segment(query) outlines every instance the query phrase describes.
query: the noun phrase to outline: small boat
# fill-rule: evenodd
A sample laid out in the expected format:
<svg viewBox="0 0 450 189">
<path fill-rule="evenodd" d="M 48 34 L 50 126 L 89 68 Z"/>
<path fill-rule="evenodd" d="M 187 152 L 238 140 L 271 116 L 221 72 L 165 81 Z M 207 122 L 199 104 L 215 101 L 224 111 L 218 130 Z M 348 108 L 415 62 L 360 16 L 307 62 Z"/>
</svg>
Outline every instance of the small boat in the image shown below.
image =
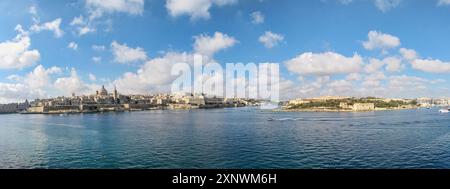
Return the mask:
<svg viewBox="0 0 450 189">
<path fill-rule="evenodd" d="M 449 109 L 440 109 L 439 112 L 442 113 L 449 113 L 450 112 Z"/>
<path fill-rule="evenodd" d="M 274 119 L 272 118 L 268 118 L 267 121 L 274 121 Z"/>
</svg>

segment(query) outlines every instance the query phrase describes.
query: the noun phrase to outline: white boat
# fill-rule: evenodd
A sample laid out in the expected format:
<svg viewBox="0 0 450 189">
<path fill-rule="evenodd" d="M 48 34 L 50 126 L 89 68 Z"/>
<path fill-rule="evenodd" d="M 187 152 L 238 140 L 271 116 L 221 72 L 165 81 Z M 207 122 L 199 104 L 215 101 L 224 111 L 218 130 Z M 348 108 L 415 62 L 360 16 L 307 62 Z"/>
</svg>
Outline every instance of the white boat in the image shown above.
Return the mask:
<svg viewBox="0 0 450 189">
<path fill-rule="evenodd" d="M 449 109 L 440 109 L 439 112 L 442 113 L 449 113 L 450 112 Z"/>
</svg>

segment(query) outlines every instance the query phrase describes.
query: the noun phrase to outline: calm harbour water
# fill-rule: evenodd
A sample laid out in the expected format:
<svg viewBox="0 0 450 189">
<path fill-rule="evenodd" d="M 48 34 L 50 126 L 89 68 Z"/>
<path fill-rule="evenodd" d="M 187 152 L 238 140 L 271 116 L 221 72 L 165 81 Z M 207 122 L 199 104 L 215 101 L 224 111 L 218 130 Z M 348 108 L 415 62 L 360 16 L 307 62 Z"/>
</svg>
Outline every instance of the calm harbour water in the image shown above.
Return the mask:
<svg viewBox="0 0 450 189">
<path fill-rule="evenodd" d="M 437 109 L 430 109 L 353 113 L 336 113 L 276 112 L 266 111 L 255 108 L 222 109 L 181 111 L 159 110 L 153 111 L 93 114 L 77 114 L 65 116 L 53 115 L 22 115 L 16 114 L 0 115 L 0 168 L 450 168 L 450 114 L 439 114 Z M 267 121 L 272 117 L 275 121 Z"/>
</svg>

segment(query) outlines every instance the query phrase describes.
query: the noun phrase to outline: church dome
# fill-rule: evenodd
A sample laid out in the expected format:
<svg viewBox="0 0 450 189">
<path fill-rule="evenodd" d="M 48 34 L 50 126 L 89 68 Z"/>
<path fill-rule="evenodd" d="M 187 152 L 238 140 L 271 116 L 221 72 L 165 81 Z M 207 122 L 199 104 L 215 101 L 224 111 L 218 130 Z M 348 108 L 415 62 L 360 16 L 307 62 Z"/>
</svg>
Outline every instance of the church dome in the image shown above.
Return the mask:
<svg viewBox="0 0 450 189">
<path fill-rule="evenodd" d="M 100 94 L 102 96 L 107 96 L 108 94 L 107 90 L 105 88 L 103 84 Z"/>
</svg>

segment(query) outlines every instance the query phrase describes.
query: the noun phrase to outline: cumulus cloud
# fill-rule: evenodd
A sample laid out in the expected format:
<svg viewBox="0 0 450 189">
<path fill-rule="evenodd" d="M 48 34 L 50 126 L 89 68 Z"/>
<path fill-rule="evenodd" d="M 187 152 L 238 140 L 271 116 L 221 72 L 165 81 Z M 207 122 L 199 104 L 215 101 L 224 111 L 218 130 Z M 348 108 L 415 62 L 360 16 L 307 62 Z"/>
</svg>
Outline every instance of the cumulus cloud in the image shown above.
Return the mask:
<svg viewBox="0 0 450 189">
<path fill-rule="evenodd" d="M 60 73 L 62 72 L 62 69 L 58 67 L 52 67 L 48 69 L 45 69 L 43 65 L 38 65 L 32 72 L 28 73 L 24 79 L 24 83 L 31 88 L 36 89 L 41 89 L 47 86 L 48 86 L 49 82 L 50 75 Z"/>
<path fill-rule="evenodd" d="M 72 94 L 72 93 L 81 94 L 92 94 L 95 90 L 99 88 L 99 86 L 94 84 L 88 84 L 86 83 L 79 77 L 75 68 L 72 68 L 70 72 L 70 76 L 57 78 L 53 85 L 53 87 L 59 91 L 61 93 L 58 93 L 64 95 L 68 96 Z"/>
<path fill-rule="evenodd" d="M 49 31 L 53 32 L 55 37 L 59 38 L 63 36 L 64 32 L 64 31 L 60 29 L 60 27 L 62 20 L 61 18 L 58 18 L 52 21 L 41 24 L 39 23 L 35 23 L 35 24 L 31 26 L 30 30 L 34 32 Z"/>
<path fill-rule="evenodd" d="M 385 50 L 397 47 L 400 45 L 400 39 L 397 37 L 387 34 L 382 33 L 377 31 L 370 31 L 368 34 L 368 40 L 364 42 L 363 43 L 364 48 L 368 50 L 373 50 L 378 49 Z"/>
<path fill-rule="evenodd" d="M 418 56 L 416 51 L 412 49 L 401 48 L 399 51 L 402 56 L 405 60 L 409 60 L 410 61 L 414 60 L 418 58 Z"/>
<path fill-rule="evenodd" d="M 115 62 L 125 64 L 125 63 L 129 63 L 141 61 L 146 61 L 147 57 L 146 53 L 143 48 L 138 47 L 134 48 L 129 47 L 125 44 L 120 44 L 115 41 L 111 42 L 111 46 Z"/>
<path fill-rule="evenodd" d="M 48 96 L 47 89 L 51 88 L 51 83 L 50 85 L 52 75 L 61 73 L 61 68 L 57 67 L 53 67 L 46 69 L 43 65 L 39 65 L 29 73 L 23 77 L 18 75 L 12 75 L 8 78 L 16 83 L 0 83 L 0 103 L 4 103 L 24 101 L 25 99 L 44 98 Z"/>
<path fill-rule="evenodd" d="M 289 80 L 280 82 L 280 93 L 283 99 L 289 99 L 301 97 L 306 98 L 321 96 L 338 96 L 361 97 L 371 96 L 393 98 L 416 98 L 420 96 L 426 96 L 435 97 L 443 91 L 439 89 L 433 89 L 429 87 L 435 84 L 445 82 L 442 80 L 430 80 L 415 76 L 401 75 L 385 76 L 382 72 L 377 72 L 372 74 L 366 75 L 361 81 L 342 79 L 334 80 L 327 76 L 316 77 L 311 80 L 306 80 L 299 83 L 296 83 Z"/>
<path fill-rule="evenodd" d="M 209 19 L 210 17 L 210 13 L 209 11 L 212 6 L 218 6 L 218 7 L 227 5 L 231 5 L 237 3 L 237 0 L 166 0 L 166 8 L 172 17 L 176 17 L 185 15 L 190 16 L 191 20 L 204 19 Z"/>
<path fill-rule="evenodd" d="M 141 67 L 136 73 L 130 72 L 125 73 L 122 77 L 114 81 L 114 84 L 124 92 L 129 94 L 134 93 L 144 93 L 144 94 L 157 91 L 160 92 L 162 91 L 169 92 L 170 88 L 169 84 L 171 84 L 176 77 L 171 75 L 172 66 L 176 63 L 187 63 L 193 66 L 194 55 L 190 53 L 169 52 L 164 55 L 150 60 L 145 63 Z"/>
<path fill-rule="evenodd" d="M 40 55 L 39 51 L 35 50 L 30 50 L 31 40 L 29 36 L 23 31 L 21 26 L 19 25 L 15 28 L 19 33 L 14 39 L 3 42 L 0 43 L 0 69 L 19 69 L 27 67 L 32 65 L 40 60 Z"/>
<path fill-rule="evenodd" d="M 444 62 L 440 60 L 436 59 L 416 59 L 411 62 L 412 66 L 414 69 L 426 72 L 433 73 L 450 73 L 450 62 Z"/>
<path fill-rule="evenodd" d="M 325 75 L 342 74 L 358 72 L 362 66 L 363 60 L 357 53 L 352 57 L 346 57 L 340 54 L 332 52 L 318 53 L 306 52 L 292 59 L 285 62 L 285 64 L 290 72 L 299 74 L 304 75 Z"/>
<path fill-rule="evenodd" d="M 366 73 L 371 73 L 379 71 L 379 70 L 384 64 L 384 62 L 380 60 L 375 58 L 371 58 L 369 61 L 369 64 L 365 65 L 364 69 Z"/>
<path fill-rule="evenodd" d="M 361 74 L 357 73 L 351 73 L 346 76 L 346 80 L 353 81 L 357 81 L 361 80 L 361 76 L 362 78 Z"/>
<path fill-rule="evenodd" d="M 77 50 L 78 48 L 78 44 L 74 42 L 70 42 L 67 47 L 73 50 Z"/>
<path fill-rule="evenodd" d="M 86 6 L 90 12 L 90 19 L 92 19 L 100 17 L 105 13 L 125 13 L 133 15 L 140 15 L 143 13 L 144 9 L 144 0 L 86 0 Z"/>
<path fill-rule="evenodd" d="M 267 48 L 272 48 L 276 46 L 282 41 L 284 40 L 284 36 L 280 34 L 273 33 L 270 31 L 266 31 L 264 34 L 259 37 L 259 42 L 260 42 Z"/>
<path fill-rule="evenodd" d="M 256 12 L 253 12 L 250 14 L 252 21 L 253 24 L 260 24 L 264 23 L 265 18 L 263 14 L 259 11 L 254 11 Z"/>
<path fill-rule="evenodd" d="M 197 53 L 211 57 L 218 51 L 226 49 L 235 45 L 238 41 L 234 38 L 227 35 L 219 32 L 215 32 L 213 36 L 204 35 L 204 34 L 197 36 L 195 36 L 194 49 Z"/>
<path fill-rule="evenodd" d="M 450 62 L 446 62 L 438 59 L 434 59 L 430 58 L 425 59 L 419 58 L 418 54 L 415 50 L 411 49 L 402 48 L 398 51 L 402 56 L 403 59 L 410 63 L 413 69 L 425 72 L 432 73 L 450 73 Z"/>
<path fill-rule="evenodd" d="M 383 60 L 383 61 L 386 65 L 386 71 L 391 72 L 398 72 L 402 70 L 403 69 L 402 60 L 396 57 L 388 57 L 384 59 Z"/>
<path fill-rule="evenodd" d="M 80 16 L 76 17 L 74 17 L 70 24 L 70 25 L 75 27 L 76 29 L 76 33 L 78 36 L 82 36 L 87 34 L 90 33 L 96 32 L 96 28 L 92 26 L 91 22 L 83 17 L 81 14 Z"/>
<path fill-rule="evenodd" d="M 85 6 L 87 10 L 88 15 L 85 17 L 82 15 L 73 18 L 70 25 L 75 28 L 75 32 L 78 36 L 82 36 L 87 34 L 96 32 L 98 27 L 103 25 L 107 27 L 104 31 L 110 31 L 112 26 L 112 21 L 109 19 L 105 20 L 101 19 L 105 14 L 122 13 L 130 15 L 142 15 L 144 11 L 145 0 L 85 0 Z"/>
<path fill-rule="evenodd" d="M 385 66 L 385 70 L 389 72 L 399 72 L 403 68 L 402 61 L 400 58 L 396 57 L 387 57 L 383 59 L 382 60 L 374 58 L 370 58 L 369 62 L 364 68 L 367 73 L 372 73 L 376 72 L 381 71 L 380 69 Z"/>
<path fill-rule="evenodd" d="M 31 89 L 27 86 L 25 84 L 17 83 L 1 83 L 0 81 L 0 103 L 7 103 L 24 101 L 26 99 L 30 99 L 46 97 L 44 93 L 43 95 L 43 91 Z"/>
</svg>

